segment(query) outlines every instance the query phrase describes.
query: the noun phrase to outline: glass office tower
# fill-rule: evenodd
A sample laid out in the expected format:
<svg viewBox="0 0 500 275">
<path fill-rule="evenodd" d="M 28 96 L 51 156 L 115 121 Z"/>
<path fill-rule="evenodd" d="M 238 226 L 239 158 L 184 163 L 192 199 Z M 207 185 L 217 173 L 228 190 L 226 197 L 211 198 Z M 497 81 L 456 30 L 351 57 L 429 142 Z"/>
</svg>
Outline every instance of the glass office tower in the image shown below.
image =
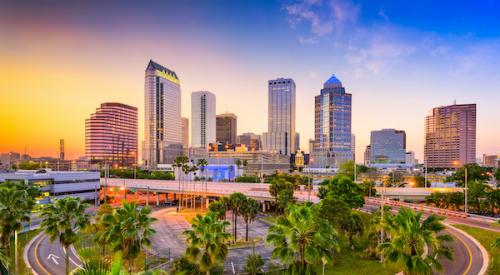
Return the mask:
<svg viewBox="0 0 500 275">
<path fill-rule="evenodd" d="M 263 149 L 270 152 L 276 152 L 283 155 L 290 155 L 296 148 L 295 144 L 296 136 L 295 124 L 296 104 L 296 86 L 293 79 L 278 78 L 278 79 L 268 81 L 268 132 L 263 134 L 262 141 Z"/>
<path fill-rule="evenodd" d="M 315 136 L 313 156 L 311 165 L 315 167 L 329 167 L 331 168 L 338 167 L 344 162 L 348 160 L 353 160 L 353 155 L 351 141 L 352 136 L 351 129 L 352 95 L 346 92 L 340 81 L 333 74 L 324 84 L 324 86 L 319 95 L 315 97 Z"/>
<path fill-rule="evenodd" d="M 406 135 L 405 131 L 392 129 L 381 129 L 383 130 L 371 131 L 370 142 L 370 163 L 381 163 L 402 164 L 406 163 Z"/>
<path fill-rule="evenodd" d="M 144 91 L 145 99 L 145 140 L 143 144 L 143 155 L 144 165 L 150 168 L 154 168 L 159 164 L 172 164 L 176 156 L 181 155 L 183 151 L 182 140 L 181 109 L 181 97 L 180 82 L 175 72 L 170 70 L 154 61 L 150 60 L 145 72 L 145 87 Z"/>
</svg>

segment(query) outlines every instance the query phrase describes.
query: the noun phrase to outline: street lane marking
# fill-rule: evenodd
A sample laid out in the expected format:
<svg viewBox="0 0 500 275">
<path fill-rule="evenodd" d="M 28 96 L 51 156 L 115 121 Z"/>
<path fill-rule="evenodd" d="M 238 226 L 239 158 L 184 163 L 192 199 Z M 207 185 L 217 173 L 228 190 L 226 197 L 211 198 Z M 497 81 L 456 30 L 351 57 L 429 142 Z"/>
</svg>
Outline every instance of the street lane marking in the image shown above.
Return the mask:
<svg viewBox="0 0 500 275">
<path fill-rule="evenodd" d="M 452 230 L 450 230 L 450 233 L 459 239 L 459 241 L 463 243 L 465 246 L 467 250 L 469 257 L 469 263 L 466 269 L 463 274 L 464 275 L 466 275 L 469 271 L 471 269 L 472 263 L 472 253 L 470 248 L 468 244 L 457 234 L 452 232 Z"/>
<path fill-rule="evenodd" d="M 49 254 L 47 258 L 47 260 L 53 259 L 51 260 L 57 265 L 59 265 L 58 261 L 55 259 L 59 259 L 59 256 L 53 254 Z"/>
<path fill-rule="evenodd" d="M 42 235 L 37 243 L 36 247 L 35 245 L 35 249 L 34 253 L 35 259 L 37 263 L 41 268 L 43 271 L 49 275 L 51 275 L 50 274 L 46 268 L 42 265 L 38 257 L 38 249 L 41 242 L 45 236 Z"/>
</svg>

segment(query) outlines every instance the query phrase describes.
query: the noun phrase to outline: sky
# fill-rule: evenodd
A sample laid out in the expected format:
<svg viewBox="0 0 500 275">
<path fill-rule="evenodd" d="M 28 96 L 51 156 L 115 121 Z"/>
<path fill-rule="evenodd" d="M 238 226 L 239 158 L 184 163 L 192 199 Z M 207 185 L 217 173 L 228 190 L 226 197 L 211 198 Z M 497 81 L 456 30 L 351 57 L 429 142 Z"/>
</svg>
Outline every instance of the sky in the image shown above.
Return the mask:
<svg viewBox="0 0 500 275">
<path fill-rule="evenodd" d="M 308 150 L 308 140 L 314 136 L 314 96 L 318 95 L 324 83 L 333 73 L 339 78 L 348 92 L 353 95 L 353 132 L 356 136 L 356 159 L 361 163 L 365 146 L 369 144 L 370 131 L 385 128 L 405 130 L 407 134 L 407 150 L 415 151 L 418 159 L 423 160 L 424 118 L 433 107 L 461 103 L 477 103 L 477 155 L 500 153 L 500 126 L 498 119 L 500 100 L 500 2 L 496 1 L 389 1 L 351 1 L 347 0 L 207 1 L 8 1 L 0 0 L 0 152 L 14 151 L 27 152 L 33 156 L 57 156 L 59 138 L 65 139 L 67 158 L 75 158 L 85 154 L 85 120 L 102 102 L 119 102 L 139 107 L 139 141 L 144 139 L 144 71 L 148 62 L 152 59 L 176 72 L 181 82 L 183 116 L 190 117 L 190 95 L 192 91 L 209 90 L 217 95 L 217 113 L 234 112 L 238 117 L 238 133 L 249 132 L 261 133 L 267 131 L 267 80 L 282 77 L 293 77 L 297 86 L 297 106 L 296 129 L 300 133 L 302 149 Z"/>
</svg>

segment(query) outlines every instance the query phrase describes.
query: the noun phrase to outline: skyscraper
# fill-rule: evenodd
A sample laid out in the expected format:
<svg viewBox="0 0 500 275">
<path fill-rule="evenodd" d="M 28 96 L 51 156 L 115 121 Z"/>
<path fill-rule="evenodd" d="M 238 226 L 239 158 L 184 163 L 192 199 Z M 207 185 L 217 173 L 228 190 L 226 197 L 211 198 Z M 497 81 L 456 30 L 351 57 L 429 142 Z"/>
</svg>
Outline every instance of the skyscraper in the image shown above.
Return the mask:
<svg viewBox="0 0 500 275">
<path fill-rule="evenodd" d="M 208 148 L 209 143 L 215 143 L 216 139 L 216 98 L 213 93 L 206 91 L 200 91 L 198 92 L 193 92 L 191 95 L 191 135 L 192 133 L 191 143 L 192 147 L 199 148 Z"/>
<path fill-rule="evenodd" d="M 237 116 L 232 113 L 223 113 L 225 114 L 220 114 L 216 116 L 216 141 L 220 143 L 227 144 L 236 144 L 237 128 Z"/>
<path fill-rule="evenodd" d="M 425 133 L 424 162 L 430 168 L 456 168 L 476 161 L 476 104 L 455 104 L 451 105 L 433 108 L 425 120 Z"/>
<path fill-rule="evenodd" d="M 189 119 L 185 117 L 183 117 L 181 118 L 182 124 L 182 138 L 183 152 L 184 156 L 188 156 L 189 152 Z"/>
<path fill-rule="evenodd" d="M 371 131 L 370 142 L 370 147 L 371 153 L 370 158 L 370 163 L 379 163 L 402 164 L 406 163 L 406 134 L 403 130 L 387 129 L 383 129 L 381 130 Z"/>
<path fill-rule="evenodd" d="M 343 162 L 353 159 L 351 141 L 351 119 L 352 95 L 346 92 L 340 81 L 333 74 L 324 84 L 324 86 L 319 95 L 315 97 L 315 139 L 313 155 L 314 162 L 312 165 L 316 167 L 339 167 Z"/>
<path fill-rule="evenodd" d="M 181 97 L 180 82 L 175 72 L 170 70 L 163 66 L 150 60 L 145 71 L 145 88 L 144 92 L 145 98 L 145 140 L 143 146 L 143 154 L 144 164 L 148 167 L 155 168 L 157 164 L 172 163 L 176 156 L 182 154 L 182 136 L 181 113 Z"/>
<path fill-rule="evenodd" d="M 263 149 L 267 151 L 279 153 L 285 155 L 289 155 L 296 149 L 295 142 L 296 136 L 295 125 L 296 103 L 296 86 L 293 79 L 278 78 L 278 79 L 268 81 L 268 132 L 263 134 Z"/>
<path fill-rule="evenodd" d="M 138 125 L 137 108 L 135 107 L 119 103 L 103 103 L 86 121 L 85 134 L 86 156 L 93 162 L 102 164 L 106 163 L 113 166 L 126 167 L 131 167 L 136 163 L 137 159 Z"/>
</svg>

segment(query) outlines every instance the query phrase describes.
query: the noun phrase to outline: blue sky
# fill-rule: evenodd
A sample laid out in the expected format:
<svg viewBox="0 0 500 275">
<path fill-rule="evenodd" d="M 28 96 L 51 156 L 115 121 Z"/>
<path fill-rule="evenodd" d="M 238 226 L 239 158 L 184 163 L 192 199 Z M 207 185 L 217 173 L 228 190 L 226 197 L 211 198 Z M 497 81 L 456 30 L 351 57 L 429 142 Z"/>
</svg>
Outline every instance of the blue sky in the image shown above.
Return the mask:
<svg viewBox="0 0 500 275">
<path fill-rule="evenodd" d="M 217 94 L 217 112 L 234 111 L 239 117 L 238 132 L 262 132 L 267 130 L 267 80 L 278 77 L 293 77 L 297 85 L 297 128 L 301 135 L 302 147 L 307 150 L 307 140 L 313 137 L 314 97 L 331 74 L 336 74 L 353 97 L 353 130 L 357 138 L 357 160 L 362 162 L 362 153 L 369 140 L 370 129 L 397 128 L 407 131 L 408 149 L 416 152 L 418 158 L 422 159 L 424 131 L 424 118 L 432 107 L 456 103 L 478 103 L 478 157 L 484 153 L 500 153 L 500 130 L 497 110 L 500 106 L 500 1 L 362 1 L 337 0 L 267 1 L 182 1 L 25 1 L 1 1 L 0 6 L 0 36 L 6 39 L 0 45 L 0 58 L 33 70 L 33 75 L 48 74 L 47 78 L 56 80 L 61 77 L 61 70 L 79 72 L 63 83 L 44 81 L 33 93 L 44 93 L 62 101 L 79 105 L 65 121 L 53 121 L 55 130 L 46 132 L 47 140 L 54 140 L 54 147 L 59 136 L 66 136 L 75 156 L 83 154 L 83 127 L 76 128 L 69 134 L 58 129 L 70 129 L 70 122 L 84 120 L 102 101 L 119 101 L 143 108 L 143 71 L 150 58 L 176 71 L 180 78 L 183 95 L 183 115 L 190 117 L 189 93 L 198 90 L 209 90 Z M 20 149 L 34 137 L 18 128 L 3 144 Z M 0 82 L 13 97 L 0 102 L 26 104 L 25 98 L 15 98 L 18 87 L 12 78 L 0 78 Z M 42 145 L 33 145 L 33 152 L 47 152 Z M 4 66 L 4 71 L 15 74 L 15 68 Z M 12 141 L 22 140 L 15 147 Z"/>
</svg>

